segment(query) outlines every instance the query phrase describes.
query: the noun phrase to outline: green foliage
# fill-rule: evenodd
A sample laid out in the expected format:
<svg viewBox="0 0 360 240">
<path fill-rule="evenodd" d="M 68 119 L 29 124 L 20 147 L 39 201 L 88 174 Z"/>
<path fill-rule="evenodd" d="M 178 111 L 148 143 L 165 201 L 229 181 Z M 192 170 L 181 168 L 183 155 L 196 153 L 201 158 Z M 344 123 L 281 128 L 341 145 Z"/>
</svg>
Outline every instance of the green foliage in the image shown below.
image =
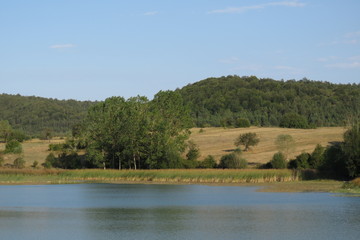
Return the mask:
<svg viewBox="0 0 360 240">
<path fill-rule="evenodd" d="M 9 139 L 10 136 L 13 131 L 13 130 L 11 126 L 7 120 L 2 120 L 4 121 L 0 121 L 0 138 L 6 143 Z"/>
<path fill-rule="evenodd" d="M 295 151 L 295 141 L 291 135 L 285 134 L 281 134 L 283 135 L 278 135 L 276 139 L 275 144 L 276 145 L 278 150 L 284 154 L 285 158 L 286 159 L 287 159 L 290 153 L 294 151 Z"/>
<path fill-rule="evenodd" d="M 310 154 L 304 152 L 299 155 L 294 159 L 289 161 L 288 168 L 293 169 L 309 169 L 310 167 L 309 162 Z"/>
<path fill-rule="evenodd" d="M 255 146 L 259 143 L 260 139 L 258 138 L 256 133 L 254 133 L 248 132 L 250 133 L 241 134 L 236 138 L 234 143 L 237 147 L 241 145 L 244 145 L 244 151 L 247 151 L 251 148 L 249 147 Z"/>
<path fill-rule="evenodd" d="M 195 161 L 192 159 L 197 157 L 195 148 L 191 149 L 187 156 L 189 161 L 182 160 L 181 155 L 186 149 L 186 141 L 190 133 L 191 121 L 188 109 L 184 105 L 180 94 L 175 92 L 168 91 L 164 92 L 162 91 L 157 94 L 151 102 L 146 98 L 140 96 L 126 100 L 120 97 L 114 97 L 106 99 L 105 101 L 94 106 L 90 109 L 86 120 L 83 126 L 83 134 L 87 144 L 87 148 L 93 148 L 102 153 L 106 166 L 112 168 L 132 168 L 136 169 L 141 168 L 173 168 L 190 167 Z M 90 162 L 95 159 L 92 157 Z"/>
<path fill-rule="evenodd" d="M 72 126 L 82 121 L 85 117 L 89 107 L 95 104 L 95 103 L 88 101 L 83 102 L 72 100 L 65 100 L 49 99 L 37 97 L 27 97 L 16 95 L 0 94 L 0 120 L 8 120 L 11 126 L 15 129 L 20 129 L 27 135 L 42 137 L 43 130 L 48 128 L 53 130 L 52 135 L 65 135 L 70 130 Z"/>
<path fill-rule="evenodd" d="M 235 127 L 240 128 L 249 128 L 250 126 L 250 121 L 248 119 L 244 118 L 239 118 L 236 120 Z"/>
<path fill-rule="evenodd" d="M 241 158 L 241 155 L 236 153 L 231 153 L 221 157 L 219 167 L 222 168 L 229 168 L 238 169 L 242 169 L 247 167 L 247 161 L 243 158 Z"/>
<path fill-rule="evenodd" d="M 278 169 L 285 169 L 287 166 L 287 164 L 285 156 L 282 152 L 278 152 L 274 154 L 271 161 L 270 162 L 271 166 L 273 167 L 271 168 Z"/>
<path fill-rule="evenodd" d="M 352 177 L 359 177 L 360 175 L 360 124 L 359 122 L 352 125 L 351 128 L 344 133 L 344 141 L 342 145 L 342 150 L 344 154 L 345 161 L 349 176 Z"/>
<path fill-rule="evenodd" d="M 105 163 L 104 157 L 101 151 L 95 148 L 91 147 L 90 147 L 86 149 L 86 159 L 88 163 L 89 166 L 87 167 L 92 168 L 99 168 L 104 166 L 104 161 Z"/>
<path fill-rule="evenodd" d="M 277 81 L 267 78 L 259 79 L 254 76 L 247 76 L 242 77 L 236 76 L 225 76 L 217 78 L 209 78 L 186 86 L 181 89 L 177 90 L 183 96 L 185 103 L 189 105 L 191 109 L 191 114 L 197 127 L 214 126 L 223 126 L 224 123 L 233 124 L 240 118 L 245 118 L 249 120 L 251 125 L 268 126 L 279 126 L 280 121 L 285 113 L 293 112 L 305 118 L 309 125 L 314 126 L 344 126 L 344 118 L 355 112 L 359 112 L 360 102 L 360 84 L 334 84 L 327 82 L 311 81 L 307 79 L 303 79 L 299 81 L 290 80 L 286 81 Z"/>
<path fill-rule="evenodd" d="M 323 147 L 319 144 L 318 143 L 316 147 L 314 150 L 311 154 L 309 159 L 308 160 L 308 161 L 310 168 L 317 169 L 319 169 L 324 163 L 324 156 L 325 148 Z"/>
<path fill-rule="evenodd" d="M 38 168 L 39 162 L 35 160 L 31 166 L 33 168 Z"/>
<path fill-rule="evenodd" d="M 42 165 L 44 168 L 49 169 L 53 167 L 53 165 L 56 165 L 56 158 L 54 154 L 55 153 L 50 153 L 46 158 L 44 163 Z"/>
<path fill-rule="evenodd" d="M 4 159 L 1 153 L 0 156 L 0 166 L 1 168 L 4 164 Z"/>
<path fill-rule="evenodd" d="M 280 127 L 289 128 L 297 128 L 304 129 L 309 128 L 309 125 L 305 117 L 300 115 L 296 113 L 286 113 L 282 118 L 279 125 Z"/>
<path fill-rule="evenodd" d="M 52 151 L 63 151 L 64 149 L 64 143 L 60 143 L 56 144 L 49 144 L 49 149 L 47 150 Z"/>
<path fill-rule="evenodd" d="M 21 169 L 25 167 L 25 163 L 26 163 L 24 159 L 22 158 L 24 157 L 19 157 L 15 159 L 13 163 L 14 168 L 16 168 Z"/>
<path fill-rule="evenodd" d="M 41 136 L 39 137 L 43 140 L 51 140 L 53 136 L 53 130 L 50 128 L 45 128 L 42 132 Z"/>
<path fill-rule="evenodd" d="M 22 142 L 26 140 L 29 140 L 30 138 L 29 136 L 25 134 L 22 130 L 16 130 L 16 129 L 12 131 L 9 137 L 9 140 L 16 140 L 20 142 Z"/>
<path fill-rule="evenodd" d="M 200 156 L 200 151 L 198 147 L 193 141 L 189 141 L 188 143 L 188 147 L 189 149 L 187 154 L 186 155 L 187 160 L 194 161 L 196 161 Z"/>
<path fill-rule="evenodd" d="M 337 143 L 339 144 L 334 144 L 330 146 L 328 146 L 324 152 L 324 162 L 319 168 L 320 171 L 327 176 L 331 177 L 340 178 L 346 178 L 349 176 L 348 171 L 346 165 L 346 161 L 344 153 L 341 146 L 341 143 Z"/>
<path fill-rule="evenodd" d="M 5 148 L 4 154 L 5 153 L 10 153 L 19 154 L 23 152 L 21 143 L 16 140 L 10 140 L 10 141 L 6 143 Z"/>
<path fill-rule="evenodd" d="M 217 166 L 217 164 L 214 157 L 212 155 L 208 155 L 203 161 L 199 162 L 198 167 L 199 168 L 216 168 Z"/>
</svg>

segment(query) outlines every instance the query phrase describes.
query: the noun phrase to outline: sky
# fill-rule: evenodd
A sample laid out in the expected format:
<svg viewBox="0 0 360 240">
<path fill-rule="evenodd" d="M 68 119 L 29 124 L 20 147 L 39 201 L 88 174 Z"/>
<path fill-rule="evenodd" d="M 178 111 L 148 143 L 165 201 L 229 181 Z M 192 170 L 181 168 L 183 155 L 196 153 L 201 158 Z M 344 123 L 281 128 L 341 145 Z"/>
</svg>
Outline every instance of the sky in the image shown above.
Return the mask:
<svg viewBox="0 0 360 240">
<path fill-rule="evenodd" d="M 253 76 L 278 80 L 301 79 L 305 77 L 312 80 L 346 84 L 360 82 L 360 1 L 354 0 L 180 0 L 0 0 L 0 93 L 63 99 L 90 100 L 103 100 L 112 96 L 121 96 L 127 98 L 138 95 L 146 96 L 150 99 L 161 90 L 173 90 L 210 77 L 218 77 L 230 75 Z"/>
</svg>

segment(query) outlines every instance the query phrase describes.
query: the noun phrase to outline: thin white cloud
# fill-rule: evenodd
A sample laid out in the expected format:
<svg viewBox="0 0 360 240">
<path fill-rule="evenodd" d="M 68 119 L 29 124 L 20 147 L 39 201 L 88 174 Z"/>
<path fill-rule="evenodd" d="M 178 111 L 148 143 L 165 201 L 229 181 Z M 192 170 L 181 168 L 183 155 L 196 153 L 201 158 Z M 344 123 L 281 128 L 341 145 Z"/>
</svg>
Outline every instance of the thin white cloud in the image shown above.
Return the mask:
<svg viewBox="0 0 360 240">
<path fill-rule="evenodd" d="M 236 67 L 231 69 L 233 71 L 239 71 L 237 70 L 246 71 L 261 71 L 263 68 L 263 66 L 256 64 L 243 64 L 245 65 L 240 65 Z"/>
<path fill-rule="evenodd" d="M 220 63 L 229 64 L 233 64 L 238 62 L 240 60 L 236 57 L 229 57 L 231 58 L 221 59 L 219 61 Z"/>
<path fill-rule="evenodd" d="M 275 66 L 274 69 L 281 70 L 292 70 L 290 71 L 298 70 L 295 68 L 290 66 L 278 65 L 280 66 Z"/>
<path fill-rule="evenodd" d="M 253 10 L 264 9 L 268 7 L 276 6 L 289 7 L 304 7 L 306 4 L 302 2 L 296 1 L 283 1 L 279 2 L 273 2 L 247 6 L 233 7 L 222 9 L 213 10 L 208 12 L 210 14 L 232 13 L 242 13 L 246 11 Z"/>
<path fill-rule="evenodd" d="M 326 65 L 326 67 L 331 68 L 349 69 L 360 68 L 360 61 L 355 61 L 351 62 L 346 62 L 330 64 Z"/>
<path fill-rule="evenodd" d="M 346 38 L 355 38 L 353 37 L 357 38 L 355 37 L 360 37 L 360 31 L 356 31 L 354 32 L 350 32 L 346 34 L 345 35 Z"/>
<path fill-rule="evenodd" d="M 351 61 L 360 61 L 360 55 L 356 55 L 358 56 L 354 56 L 347 58 Z"/>
<path fill-rule="evenodd" d="M 339 57 L 333 56 L 321 58 L 317 59 L 317 61 L 325 63 L 324 67 L 329 68 L 347 69 L 351 69 L 360 68 L 360 55 L 357 55 L 349 57 L 343 58 L 345 57 Z"/>
<path fill-rule="evenodd" d="M 321 57 L 317 59 L 316 60 L 316 61 L 321 62 L 326 62 L 333 61 L 338 59 L 338 57 L 334 56 L 330 56 L 328 57 Z"/>
<path fill-rule="evenodd" d="M 76 46 L 77 45 L 71 44 L 56 44 L 58 45 L 53 45 L 49 47 L 55 49 L 72 48 Z"/>
<path fill-rule="evenodd" d="M 355 32 L 350 32 L 343 35 L 338 39 L 334 41 L 326 43 L 320 44 L 320 46 L 325 46 L 342 45 L 342 44 L 349 45 L 355 45 L 360 43 L 360 31 L 353 31 Z"/>
<path fill-rule="evenodd" d="M 143 14 L 146 16 L 153 16 L 158 14 L 158 12 L 156 11 L 150 11 Z"/>
</svg>

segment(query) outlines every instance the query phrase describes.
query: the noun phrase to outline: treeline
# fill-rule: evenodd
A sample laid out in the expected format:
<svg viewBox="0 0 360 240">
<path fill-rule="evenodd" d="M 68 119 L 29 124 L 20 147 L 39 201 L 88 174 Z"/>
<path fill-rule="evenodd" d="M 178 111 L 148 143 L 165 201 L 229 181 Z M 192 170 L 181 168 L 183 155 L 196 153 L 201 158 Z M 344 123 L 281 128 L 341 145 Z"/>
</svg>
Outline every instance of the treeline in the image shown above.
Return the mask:
<svg viewBox="0 0 360 240">
<path fill-rule="evenodd" d="M 305 79 L 298 81 L 293 80 L 283 81 L 277 81 L 269 78 L 259 79 L 253 76 L 249 77 L 228 76 L 217 78 L 209 78 L 176 90 L 183 98 L 184 102 L 190 109 L 194 126 L 201 127 L 213 126 L 232 127 L 242 127 L 250 125 L 261 126 L 272 126 L 306 128 L 311 128 L 325 126 L 344 126 L 348 116 L 358 116 L 360 112 L 360 84 L 334 84 L 326 82 L 312 81 Z M 0 94 L 0 120 L 7 120 L 14 129 L 22 131 L 31 136 L 40 136 L 50 132 L 54 135 L 65 135 L 75 125 L 85 119 L 88 109 L 96 103 L 88 101 L 64 100 L 50 99 L 38 97 L 26 97 L 18 95 Z"/>
<path fill-rule="evenodd" d="M 346 118 L 360 113 L 360 84 L 334 84 L 327 82 L 311 81 L 307 79 L 303 79 L 299 81 L 292 80 L 284 81 L 277 81 L 268 78 L 260 79 L 253 76 L 249 77 L 227 76 L 228 77 L 210 78 L 186 86 L 177 90 L 183 97 L 185 102 L 190 107 L 195 124 L 199 127 L 213 126 L 236 127 L 239 123 L 238 119 L 245 119 L 249 120 L 251 125 L 262 126 L 275 126 L 308 128 L 327 126 L 341 126 L 345 125 Z M 291 122 L 297 122 L 295 126 Z"/>
<path fill-rule="evenodd" d="M 27 97 L 16 95 L 0 94 L 0 120 L 4 120 L 8 121 L 13 129 L 24 131 L 27 135 L 40 137 L 45 131 L 50 132 L 54 135 L 63 135 L 71 129 L 73 125 L 82 121 L 86 115 L 89 107 L 95 103 L 88 101 L 83 102 L 74 100 L 64 100 L 50 99 L 38 97 Z"/>
</svg>

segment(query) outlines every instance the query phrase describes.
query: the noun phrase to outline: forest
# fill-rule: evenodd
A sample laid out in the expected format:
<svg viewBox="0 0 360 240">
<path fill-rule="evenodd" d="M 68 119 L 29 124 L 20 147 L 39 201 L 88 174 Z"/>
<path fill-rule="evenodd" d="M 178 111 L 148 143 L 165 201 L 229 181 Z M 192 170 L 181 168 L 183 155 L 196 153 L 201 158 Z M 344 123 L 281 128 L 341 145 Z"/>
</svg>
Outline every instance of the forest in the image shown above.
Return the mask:
<svg viewBox="0 0 360 240">
<path fill-rule="evenodd" d="M 251 125 L 260 126 L 273 126 L 288 127 L 286 121 L 290 118 L 296 118 L 300 121 L 299 128 L 311 128 L 329 126 L 344 126 L 348 117 L 359 115 L 360 109 L 360 84 L 335 84 L 327 82 L 313 81 L 307 79 L 303 79 L 299 81 L 292 80 L 284 81 L 278 81 L 268 78 L 260 79 L 254 76 L 247 77 L 231 76 L 217 78 L 209 78 L 186 86 L 177 90 L 183 97 L 185 103 L 189 105 L 195 125 L 199 127 L 215 126 L 230 127 L 235 127 L 239 124 L 237 119 L 245 119 L 249 120 Z"/>
<path fill-rule="evenodd" d="M 94 102 L 87 101 L 83 102 L 74 100 L 61 100 L 44 98 L 32 96 L 28 97 L 18 95 L 0 94 L 0 120 L 7 120 L 14 129 L 22 131 L 28 135 L 34 137 L 40 137 L 46 133 L 44 132 L 51 132 L 52 135 L 64 135 L 71 130 L 72 126 L 82 121 L 85 117 L 90 106 L 94 105 Z"/>
</svg>

